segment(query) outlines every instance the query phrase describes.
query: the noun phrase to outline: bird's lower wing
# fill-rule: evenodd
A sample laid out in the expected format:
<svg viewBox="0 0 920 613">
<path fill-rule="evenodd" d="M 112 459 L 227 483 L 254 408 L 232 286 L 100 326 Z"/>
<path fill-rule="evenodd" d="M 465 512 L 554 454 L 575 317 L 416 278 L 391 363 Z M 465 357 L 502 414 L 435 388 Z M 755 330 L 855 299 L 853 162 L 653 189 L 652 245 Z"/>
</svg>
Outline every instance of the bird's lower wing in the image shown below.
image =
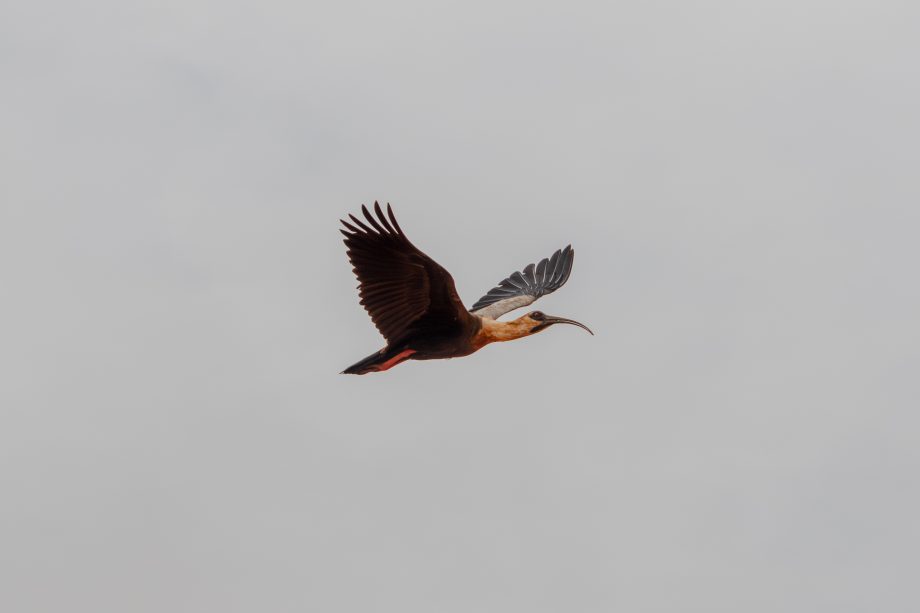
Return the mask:
<svg viewBox="0 0 920 613">
<path fill-rule="evenodd" d="M 550 258 L 545 258 L 536 264 L 531 263 L 521 271 L 515 272 L 502 281 L 474 304 L 471 310 L 474 315 L 495 319 L 511 311 L 533 303 L 542 296 L 551 293 L 566 283 L 570 275 L 574 259 L 574 251 L 570 245 L 561 250 L 557 250 Z"/>
</svg>

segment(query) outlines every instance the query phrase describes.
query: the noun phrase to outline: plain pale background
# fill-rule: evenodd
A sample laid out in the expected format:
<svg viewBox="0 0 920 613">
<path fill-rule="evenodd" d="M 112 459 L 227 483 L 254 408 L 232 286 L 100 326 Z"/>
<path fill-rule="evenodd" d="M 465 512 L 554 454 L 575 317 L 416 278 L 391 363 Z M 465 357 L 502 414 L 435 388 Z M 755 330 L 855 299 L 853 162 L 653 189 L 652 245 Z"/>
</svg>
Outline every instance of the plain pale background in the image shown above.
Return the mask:
<svg viewBox="0 0 920 613">
<path fill-rule="evenodd" d="M 0 6 L 0 268 L 0 369 L 0 609 L 11 612 L 732 612 L 914 612 L 920 609 L 919 434 L 920 292 L 917 280 L 920 13 L 915 2 L 849 1 L 539 3 L 110 1 L 14 2 Z M 542 311 L 585 321 L 598 336 L 564 326 L 460 360 L 405 364 L 383 375 L 345 377 L 338 372 L 383 344 L 358 302 L 336 220 L 374 198 L 391 202 L 411 239 L 452 272 L 468 305 L 508 273 L 571 242 L 578 252 L 569 285 L 538 303 Z"/>
</svg>

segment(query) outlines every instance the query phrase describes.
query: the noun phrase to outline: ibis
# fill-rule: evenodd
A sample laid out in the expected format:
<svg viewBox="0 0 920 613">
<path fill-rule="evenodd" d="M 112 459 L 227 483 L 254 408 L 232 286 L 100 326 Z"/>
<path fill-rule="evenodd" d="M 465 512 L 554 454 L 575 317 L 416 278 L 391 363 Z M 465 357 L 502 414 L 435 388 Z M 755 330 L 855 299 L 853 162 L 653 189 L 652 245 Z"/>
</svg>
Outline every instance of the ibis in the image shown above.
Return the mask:
<svg viewBox="0 0 920 613">
<path fill-rule="evenodd" d="M 341 219 L 347 254 L 359 283 L 358 287 L 361 303 L 386 341 L 385 347 L 344 370 L 342 374 L 363 374 L 385 371 L 407 360 L 445 359 L 470 355 L 490 343 L 514 340 L 533 335 L 557 324 L 572 324 L 594 334 L 587 326 L 571 319 L 547 315 L 540 311 L 532 311 L 514 320 L 498 321 L 502 315 L 530 304 L 564 285 L 570 276 L 575 253 L 570 245 L 502 280 L 467 310 L 459 297 L 451 274 L 410 242 L 400 227 L 389 204 L 385 215 L 379 203 L 374 202 L 374 215 L 362 204 L 363 221 L 350 213 L 350 222 Z"/>
</svg>

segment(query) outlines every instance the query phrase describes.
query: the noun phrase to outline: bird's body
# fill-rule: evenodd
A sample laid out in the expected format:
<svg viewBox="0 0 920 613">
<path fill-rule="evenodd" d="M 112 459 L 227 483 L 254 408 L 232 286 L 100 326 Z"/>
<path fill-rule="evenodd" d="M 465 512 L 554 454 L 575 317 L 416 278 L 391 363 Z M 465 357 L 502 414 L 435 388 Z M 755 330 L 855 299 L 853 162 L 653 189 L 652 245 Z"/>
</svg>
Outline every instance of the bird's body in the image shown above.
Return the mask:
<svg viewBox="0 0 920 613">
<path fill-rule="evenodd" d="M 342 371 L 350 375 L 385 371 L 406 360 L 442 359 L 467 356 L 490 343 L 512 340 L 533 334 L 556 323 L 568 323 L 588 328 L 571 320 L 547 316 L 537 311 L 511 321 L 497 321 L 502 314 L 530 303 L 564 284 L 570 274 L 574 253 L 570 247 L 556 252 L 553 256 L 513 274 L 476 303 L 472 311 L 466 309 L 457 294 L 453 279 L 449 273 L 408 241 L 398 224 L 388 204 L 386 216 L 375 201 L 376 219 L 366 207 L 362 208 L 367 224 L 351 214 L 351 223 L 342 220 L 348 255 L 360 284 L 361 303 L 387 341 L 386 347 Z"/>
</svg>

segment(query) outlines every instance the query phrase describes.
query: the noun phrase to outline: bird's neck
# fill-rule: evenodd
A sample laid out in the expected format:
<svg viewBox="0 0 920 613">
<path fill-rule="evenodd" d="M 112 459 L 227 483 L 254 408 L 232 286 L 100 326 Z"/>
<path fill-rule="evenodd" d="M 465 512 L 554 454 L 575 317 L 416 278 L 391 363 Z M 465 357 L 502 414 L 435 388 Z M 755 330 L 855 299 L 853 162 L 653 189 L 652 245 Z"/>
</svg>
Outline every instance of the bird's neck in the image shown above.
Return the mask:
<svg viewBox="0 0 920 613">
<path fill-rule="evenodd" d="M 490 343 L 508 341 L 524 337 L 530 334 L 531 324 L 522 320 L 500 321 L 488 318 L 481 318 L 481 327 L 474 339 L 474 345 L 478 348 Z"/>
</svg>

